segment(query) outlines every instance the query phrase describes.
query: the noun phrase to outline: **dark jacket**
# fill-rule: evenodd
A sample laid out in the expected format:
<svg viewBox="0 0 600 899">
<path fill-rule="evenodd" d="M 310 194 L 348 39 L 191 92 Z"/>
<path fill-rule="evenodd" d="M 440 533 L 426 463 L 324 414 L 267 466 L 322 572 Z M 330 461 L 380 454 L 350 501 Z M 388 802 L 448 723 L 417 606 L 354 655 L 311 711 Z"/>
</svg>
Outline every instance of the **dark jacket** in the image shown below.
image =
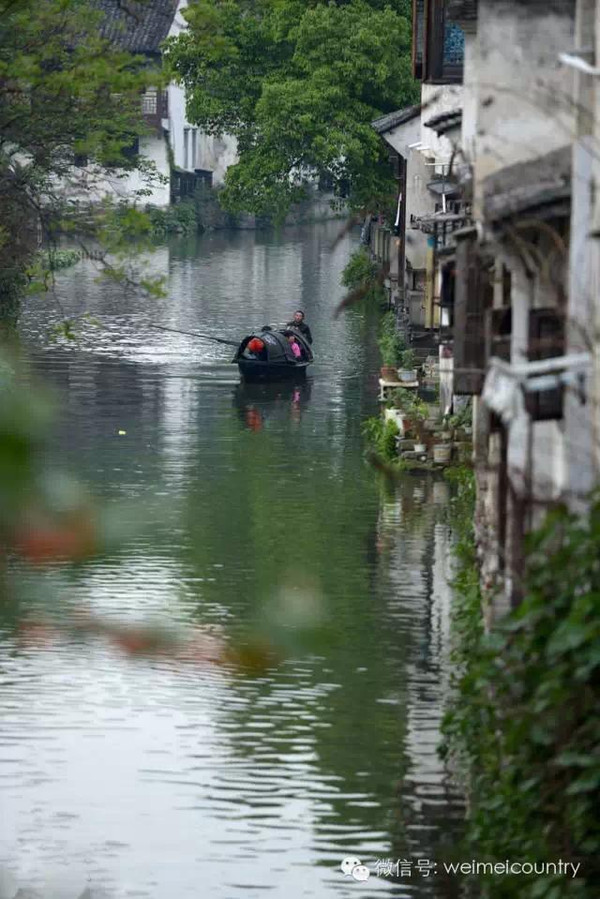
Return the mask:
<svg viewBox="0 0 600 899">
<path fill-rule="evenodd" d="M 307 340 L 309 344 L 312 344 L 312 335 L 309 326 L 304 322 L 298 323 L 294 321 L 290 321 L 286 326 L 286 327 L 295 329 L 297 331 Z"/>
</svg>

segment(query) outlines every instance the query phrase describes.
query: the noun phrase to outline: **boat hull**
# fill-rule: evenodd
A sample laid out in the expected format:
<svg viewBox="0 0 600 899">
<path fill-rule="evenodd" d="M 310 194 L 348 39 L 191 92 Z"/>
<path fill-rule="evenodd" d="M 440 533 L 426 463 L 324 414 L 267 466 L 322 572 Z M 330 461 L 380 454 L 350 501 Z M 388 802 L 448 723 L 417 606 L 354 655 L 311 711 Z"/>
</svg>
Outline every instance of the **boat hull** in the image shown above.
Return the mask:
<svg viewBox="0 0 600 899">
<path fill-rule="evenodd" d="M 265 361 L 259 360 L 238 359 L 237 362 L 241 377 L 248 382 L 270 382 L 294 379 L 303 379 L 306 375 L 306 371 L 310 362 L 302 362 L 298 363 Z"/>
</svg>

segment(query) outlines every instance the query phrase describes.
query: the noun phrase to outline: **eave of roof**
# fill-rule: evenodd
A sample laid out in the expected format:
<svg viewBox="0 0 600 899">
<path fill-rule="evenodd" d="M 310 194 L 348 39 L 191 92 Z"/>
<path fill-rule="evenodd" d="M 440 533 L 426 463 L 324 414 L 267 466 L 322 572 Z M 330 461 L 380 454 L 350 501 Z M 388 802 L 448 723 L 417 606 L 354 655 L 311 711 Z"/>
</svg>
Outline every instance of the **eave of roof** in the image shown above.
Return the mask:
<svg viewBox="0 0 600 899">
<path fill-rule="evenodd" d="M 516 216 L 522 213 L 542 210 L 545 206 L 549 208 L 571 198 L 571 147 L 567 146 L 535 159 L 509 166 L 483 180 L 484 209 L 484 219 L 493 223 Z M 558 209 L 566 207 L 558 205 Z"/>
<path fill-rule="evenodd" d="M 397 127 L 410 121 L 420 116 L 422 108 L 421 103 L 413 106 L 389 113 L 371 122 L 371 125 L 376 132 L 380 134 L 385 134 Z"/>
<path fill-rule="evenodd" d="M 146 0 L 142 3 L 135 0 L 127 0 L 127 3 L 119 3 L 115 0 L 93 0 L 93 4 L 101 13 L 100 29 L 102 36 L 116 46 L 133 53 L 142 54 L 158 54 L 162 43 L 166 38 L 174 20 L 178 5 L 178 0 Z"/>
<path fill-rule="evenodd" d="M 451 130 L 460 126 L 462 122 L 462 109 L 457 109 L 439 114 L 424 122 L 425 127 L 432 129 L 438 134 L 443 134 Z"/>
</svg>

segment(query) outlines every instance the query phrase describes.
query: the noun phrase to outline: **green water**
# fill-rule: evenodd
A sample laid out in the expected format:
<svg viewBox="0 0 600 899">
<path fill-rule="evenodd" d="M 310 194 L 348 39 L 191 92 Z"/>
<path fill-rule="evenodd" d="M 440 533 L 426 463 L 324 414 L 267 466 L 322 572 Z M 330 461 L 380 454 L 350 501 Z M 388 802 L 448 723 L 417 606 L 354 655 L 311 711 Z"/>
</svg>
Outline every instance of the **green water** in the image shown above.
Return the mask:
<svg viewBox="0 0 600 899">
<path fill-rule="evenodd" d="M 53 447 L 56 462 L 79 473 L 103 505 L 117 516 L 125 534 L 118 549 L 75 568 L 58 564 L 42 572 L 14 563 L 12 590 L 24 607 L 36 601 L 53 610 L 83 607 L 125 623 L 150 621 L 213 635 L 231 647 L 267 644 L 277 660 L 249 676 L 227 666 L 176 664 L 168 660 L 131 658 L 106 641 L 51 641 L 40 649 L 20 646 L 7 622 L 0 648 L 0 899 L 27 886 L 46 896 L 135 895 L 169 899 L 220 897 L 449 896 L 456 893 L 440 876 L 418 876 L 417 861 L 442 859 L 460 810 L 435 753 L 447 673 L 449 533 L 444 522 L 446 484 L 408 475 L 392 494 L 386 493 L 364 461 L 359 423 L 377 409 L 376 317 L 354 309 L 336 321 L 331 315 L 342 294 L 338 278 L 355 242 L 349 236 L 332 249 L 335 223 L 269 235 L 250 233 L 212 234 L 157 250 L 151 265 L 169 277 L 169 299 L 148 301 L 96 283 L 92 263 L 82 263 L 60 276 L 56 292 L 67 315 L 90 311 L 102 327 L 85 326 L 76 346 L 48 342 L 49 297 L 30 301 L 21 328 L 38 377 L 63 397 Z M 304 309 L 315 338 L 316 363 L 307 384 L 257 389 L 240 385 L 228 348 L 149 328 L 150 323 L 235 337 L 263 323 L 286 321 L 297 306 Z M 376 876 L 377 859 L 411 859 L 412 877 Z M 366 884 L 341 874 L 340 861 L 351 854 L 372 870 Z"/>
</svg>

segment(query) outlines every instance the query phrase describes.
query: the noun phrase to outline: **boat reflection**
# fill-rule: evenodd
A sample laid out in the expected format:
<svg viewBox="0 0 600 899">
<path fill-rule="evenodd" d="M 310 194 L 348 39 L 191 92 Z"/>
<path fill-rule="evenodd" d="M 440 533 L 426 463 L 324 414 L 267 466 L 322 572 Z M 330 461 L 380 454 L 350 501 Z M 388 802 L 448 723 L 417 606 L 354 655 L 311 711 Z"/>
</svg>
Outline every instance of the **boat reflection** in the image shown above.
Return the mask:
<svg viewBox="0 0 600 899">
<path fill-rule="evenodd" d="M 237 385 L 234 392 L 234 405 L 237 409 L 240 419 L 246 428 L 256 432 L 262 430 L 266 423 L 273 419 L 281 420 L 283 417 L 299 423 L 303 409 L 309 402 L 311 395 L 312 384 L 310 379 L 304 379 L 300 382 L 252 383 L 243 382 Z"/>
</svg>

